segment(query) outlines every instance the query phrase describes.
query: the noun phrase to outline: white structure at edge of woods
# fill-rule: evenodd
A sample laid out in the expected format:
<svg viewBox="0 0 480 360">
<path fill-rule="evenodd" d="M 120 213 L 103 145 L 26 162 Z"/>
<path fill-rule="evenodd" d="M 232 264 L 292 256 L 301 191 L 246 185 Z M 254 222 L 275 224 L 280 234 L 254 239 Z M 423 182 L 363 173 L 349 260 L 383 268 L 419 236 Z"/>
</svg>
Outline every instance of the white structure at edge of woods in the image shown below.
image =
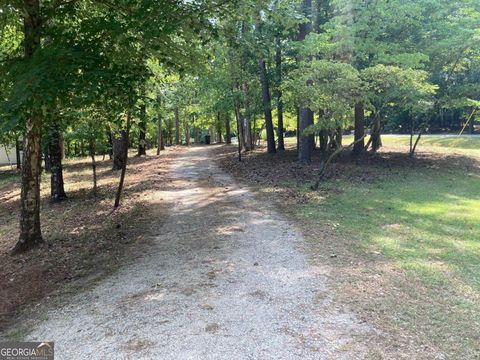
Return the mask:
<svg viewBox="0 0 480 360">
<path fill-rule="evenodd" d="M 8 147 L 0 146 L 0 165 L 16 165 L 17 161 L 16 152 L 15 147 Z M 20 157 L 22 157 L 22 152 L 20 152 Z"/>
</svg>

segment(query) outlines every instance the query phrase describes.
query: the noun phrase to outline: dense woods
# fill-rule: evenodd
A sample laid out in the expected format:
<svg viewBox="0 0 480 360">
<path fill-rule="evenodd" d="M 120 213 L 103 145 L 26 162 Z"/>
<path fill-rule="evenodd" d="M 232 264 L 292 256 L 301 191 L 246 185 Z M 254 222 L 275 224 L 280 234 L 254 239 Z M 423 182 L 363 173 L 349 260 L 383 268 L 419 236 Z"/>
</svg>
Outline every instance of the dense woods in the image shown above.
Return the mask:
<svg viewBox="0 0 480 360">
<path fill-rule="evenodd" d="M 62 157 L 90 156 L 92 160 L 92 191 L 96 191 L 95 158 L 99 155 L 112 158 L 112 168 L 119 171 L 119 185 L 115 206 L 119 206 L 128 158 L 128 148 L 136 148 L 137 156 L 144 156 L 147 149 L 156 148 L 159 156 L 165 146 L 209 142 L 238 142 L 239 157 L 265 141 L 268 154 L 284 151 L 285 137 L 297 137 L 298 163 L 309 164 L 313 150 L 323 152 L 326 164 L 331 154 L 343 150 L 342 135 L 353 131 L 352 153 L 359 155 L 368 150 L 375 152 L 382 146 L 382 132 L 411 134 L 410 151 L 413 156 L 422 134 L 430 132 L 475 132 L 476 110 L 480 105 L 480 4 L 475 0 L 450 1 L 316 0 L 288 1 L 283 0 L 230 2 L 202 0 L 185 2 L 152 0 L 107 2 L 101 1 L 54 1 L 26 0 L 0 2 L 0 141 L 2 145 L 21 148 L 23 152 L 22 174 L 21 231 L 15 252 L 23 251 L 42 242 L 40 207 L 40 177 L 43 170 L 51 175 L 51 201 L 58 202 L 66 198 L 62 173 Z"/>
</svg>

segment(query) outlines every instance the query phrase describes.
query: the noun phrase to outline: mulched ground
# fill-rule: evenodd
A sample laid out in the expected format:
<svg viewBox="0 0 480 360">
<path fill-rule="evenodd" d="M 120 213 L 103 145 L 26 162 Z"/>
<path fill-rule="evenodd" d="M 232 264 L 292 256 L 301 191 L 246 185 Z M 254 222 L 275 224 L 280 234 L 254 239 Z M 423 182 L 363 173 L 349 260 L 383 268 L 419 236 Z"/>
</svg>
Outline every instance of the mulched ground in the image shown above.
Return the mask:
<svg viewBox="0 0 480 360">
<path fill-rule="evenodd" d="M 329 166 L 325 176 L 325 180 L 347 180 L 354 183 L 361 182 L 372 182 L 409 171 L 432 169 L 441 169 L 446 172 L 453 172 L 461 168 L 463 172 L 478 168 L 479 161 L 459 155 L 452 155 L 424 152 L 418 153 L 415 158 L 409 158 L 406 147 L 393 147 L 389 146 L 388 150 L 381 150 L 377 153 L 366 152 L 362 157 L 354 157 L 347 150 L 334 160 Z M 242 162 L 238 162 L 237 149 L 234 145 L 215 148 L 219 165 L 240 180 L 253 185 L 277 187 L 284 187 L 286 183 L 301 187 L 309 185 L 316 180 L 322 159 L 321 151 L 314 151 L 311 163 L 307 165 L 300 165 L 297 161 L 297 153 L 295 147 L 290 145 L 285 152 L 279 152 L 275 155 L 266 154 L 266 149 L 262 146 L 251 152 L 242 154 Z"/>
<path fill-rule="evenodd" d="M 0 329 L 21 312 L 38 304 L 43 298 L 53 296 L 61 291 L 77 291 L 112 271 L 131 257 L 143 244 L 147 244 L 152 229 L 166 214 L 166 209 L 149 201 L 149 194 L 168 185 L 167 172 L 175 150 L 171 149 L 163 153 L 161 157 L 151 156 L 130 159 L 126 179 L 122 205 L 118 210 L 112 211 L 115 191 L 118 183 L 119 172 L 110 171 L 111 165 L 109 160 L 99 161 L 98 168 L 99 193 L 96 198 L 92 196 L 90 163 L 87 159 L 68 161 L 65 167 L 65 182 L 68 199 L 60 204 L 49 204 L 49 174 L 44 175 L 42 185 L 42 230 L 46 245 L 17 256 L 11 256 L 10 251 L 18 237 L 20 184 L 17 174 L 12 170 L 0 171 L 0 195 L 0 279 Z"/>
</svg>

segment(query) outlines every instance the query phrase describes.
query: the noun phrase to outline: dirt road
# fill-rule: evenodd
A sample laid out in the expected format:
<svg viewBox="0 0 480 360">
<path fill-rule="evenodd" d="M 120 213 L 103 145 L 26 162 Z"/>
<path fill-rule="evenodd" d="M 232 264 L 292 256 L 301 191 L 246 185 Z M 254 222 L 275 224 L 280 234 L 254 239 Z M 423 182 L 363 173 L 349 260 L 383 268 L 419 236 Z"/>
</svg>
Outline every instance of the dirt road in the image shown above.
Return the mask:
<svg viewBox="0 0 480 360">
<path fill-rule="evenodd" d="M 241 187 L 213 164 L 209 147 L 194 147 L 179 154 L 171 169 L 171 185 L 159 195 L 171 206 L 171 216 L 158 228 L 158 235 L 147 253 L 88 291 L 74 296 L 67 306 L 49 310 L 45 320 L 37 321 L 28 339 L 55 340 L 56 359 L 317 359 L 362 359 L 365 348 L 355 342 L 356 336 L 373 331 L 365 324 L 361 324 L 350 314 L 337 310 L 328 288 L 327 275 L 323 268 L 310 265 L 303 251 L 303 237 L 267 204 L 263 204 L 246 188 Z"/>
</svg>

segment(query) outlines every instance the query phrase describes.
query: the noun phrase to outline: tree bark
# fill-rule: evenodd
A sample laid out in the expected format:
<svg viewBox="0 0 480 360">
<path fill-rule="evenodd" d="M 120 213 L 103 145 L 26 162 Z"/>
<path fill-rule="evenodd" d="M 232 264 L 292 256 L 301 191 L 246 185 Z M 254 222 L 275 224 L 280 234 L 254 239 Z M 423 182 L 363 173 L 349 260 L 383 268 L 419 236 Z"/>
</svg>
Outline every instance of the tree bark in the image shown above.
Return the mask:
<svg viewBox="0 0 480 360">
<path fill-rule="evenodd" d="M 174 111 L 175 119 L 175 145 L 180 145 L 180 123 L 179 110 L 177 106 Z"/>
<path fill-rule="evenodd" d="M 225 140 L 226 144 L 230 145 L 231 143 L 231 130 L 230 121 L 230 117 L 228 113 L 226 113 L 224 114 L 225 126 Z"/>
<path fill-rule="evenodd" d="M 298 159 L 300 163 L 309 163 L 311 160 L 311 154 L 314 147 L 314 140 L 313 135 L 304 135 L 303 133 L 306 128 L 313 124 L 313 112 L 309 108 L 304 105 L 301 105 L 299 110 L 298 133 L 299 139 L 298 146 L 299 144 Z M 306 22 L 299 25 L 299 35 L 298 37 L 299 41 L 303 41 L 312 30 L 311 14 L 312 12 L 312 0 L 303 0 L 301 6 L 303 15 L 309 20 Z"/>
<path fill-rule="evenodd" d="M 221 113 L 219 112 L 217 112 L 217 120 L 216 124 L 217 136 L 217 143 L 222 143 L 223 139 L 222 138 L 222 134 L 221 117 Z"/>
<path fill-rule="evenodd" d="M 474 113 L 471 118 L 469 124 L 469 134 L 474 134 L 475 132 L 475 113 Z"/>
<path fill-rule="evenodd" d="M 21 200 L 20 233 L 19 239 L 12 251 L 14 253 L 25 251 L 43 242 L 40 223 L 40 186 L 41 164 L 41 135 L 42 121 L 41 114 L 34 108 L 29 111 L 26 123 L 26 130 L 24 142 L 24 153 L 22 171 Z M 41 32 L 40 0 L 23 0 L 24 44 L 24 57 L 29 60 L 40 46 Z"/>
<path fill-rule="evenodd" d="M 157 143 L 158 141 L 157 148 L 157 156 L 160 155 L 161 150 L 165 150 L 163 138 L 163 120 L 161 114 L 161 96 L 159 92 L 157 95 Z"/>
<path fill-rule="evenodd" d="M 249 87 L 247 83 L 243 83 L 243 89 L 245 101 L 245 114 L 242 123 L 245 146 L 244 151 L 250 151 L 254 149 L 253 138 L 251 128 L 251 113 L 249 95 Z"/>
<path fill-rule="evenodd" d="M 282 83 L 282 55 L 281 40 L 280 36 L 276 36 L 276 53 L 275 57 L 276 71 L 276 84 L 277 88 L 276 92 L 277 104 L 277 122 L 278 150 L 280 151 L 285 151 L 284 138 L 284 133 L 283 110 L 283 103 L 281 87 Z"/>
<path fill-rule="evenodd" d="M 262 96 L 264 112 L 267 137 L 267 152 L 270 154 L 276 154 L 276 148 L 272 115 L 271 103 L 271 99 L 268 79 L 267 76 L 266 63 L 264 59 L 260 59 L 259 61 L 260 79 L 262 87 Z"/>
<path fill-rule="evenodd" d="M 237 135 L 240 151 L 243 149 L 245 152 L 247 147 L 244 132 L 243 122 L 239 106 L 238 104 L 235 104 L 235 115 L 237 123 Z"/>
<path fill-rule="evenodd" d="M 322 129 L 319 133 L 319 148 L 322 153 L 325 153 L 328 149 L 328 130 Z"/>
<path fill-rule="evenodd" d="M 124 165 L 124 160 L 126 159 L 128 152 L 128 143 L 127 134 L 126 130 L 121 130 L 114 136 L 113 143 L 113 151 L 114 155 L 113 162 L 113 170 L 117 171 L 123 169 Z"/>
<path fill-rule="evenodd" d="M 187 146 L 190 146 L 190 130 L 189 125 L 187 120 L 186 118 L 184 123 L 185 133 L 185 141 Z"/>
<path fill-rule="evenodd" d="M 108 151 L 109 159 L 111 160 L 113 157 L 113 137 L 112 132 L 109 126 L 106 127 L 106 131 L 108 142 Z"/>
<path fill-rule="evenodd" d="M 355 110 L 354 139 L 353 154 L 358 155 L 364 152 L 365 146 L 364 137 L 365 139 L 365 124 L 364 105 L 362 102 L 358 102 L 355 106 Z"/>
<path fill-rule="evenodd" d="M 96 152 L 95 139 L 90 139 L 89 146 L 89 150 L 92 162 L 93 183 L 93 194 L 95 198 L 97 195 L 97 178 L 96 165 L 95 154 Z"/>
<path fill-rule="evenodd" d="M 145 156 L 146 154 L 146 130 L 147 126 L 146 111 L 146 106 L 144 102 L 145 98 L 145 96 L 144 95 L 142 100 L 143 102 L 140 107 L 140 116 L 139 131 L 139 135 L 138 142 L 139 140 L 138 148 L 138 152 L 137 156 Z"/>
<path fill-rule="evenodd" d="M 343 144 L 343 131 L 342 127 L 338 127 L 336 130 L 335 136 L 336 140 L 337 148 L 342 146 Z"/>
<path fill-rule="evenodd" d="M 63 172 L 62 161 L 63 153 L 62 155 L 61 138 L 61 134 L 57 125 L 53 125 L 49 128 L 48 145 L 48 152 L 50 161 L 51 179 L 51 201 L 55 203 L 63 201 L 67 198 L 64 188 Z"/>
<path fill-rule="evenodd" d="M 382 145 L 381 134 L 381 127 L 380 116 L 377 112 L 374 117 L 372 129 L 371 138 L 369 142 L 371 142 L 372 150 L 374 152 L 378 151 Z"/>
<path fill-rule="evenodd" d="M 16 165 L 17 169 L 21 169 L 21 159 L 20 146 L 20 142 L 18 137 L 17 137 L 15 145 L 16 157 Z"/>
<path fill-rule="evenodd" d="M 116 195 L 115 201 L 114 208 L 118 208 L 120 206 L 120 202 L 123 189 L 126 171 L 128 158 L 128 144 L 130 128 L 132 114 L 130 109 L 127 115 L 127 119 L 126 130 L 122 130 L 122 135 L 124 134 L 123 138 L 126 145 L 126 151 L 123 152 L 122 166 L 120 180 Z"/>
</svg>

